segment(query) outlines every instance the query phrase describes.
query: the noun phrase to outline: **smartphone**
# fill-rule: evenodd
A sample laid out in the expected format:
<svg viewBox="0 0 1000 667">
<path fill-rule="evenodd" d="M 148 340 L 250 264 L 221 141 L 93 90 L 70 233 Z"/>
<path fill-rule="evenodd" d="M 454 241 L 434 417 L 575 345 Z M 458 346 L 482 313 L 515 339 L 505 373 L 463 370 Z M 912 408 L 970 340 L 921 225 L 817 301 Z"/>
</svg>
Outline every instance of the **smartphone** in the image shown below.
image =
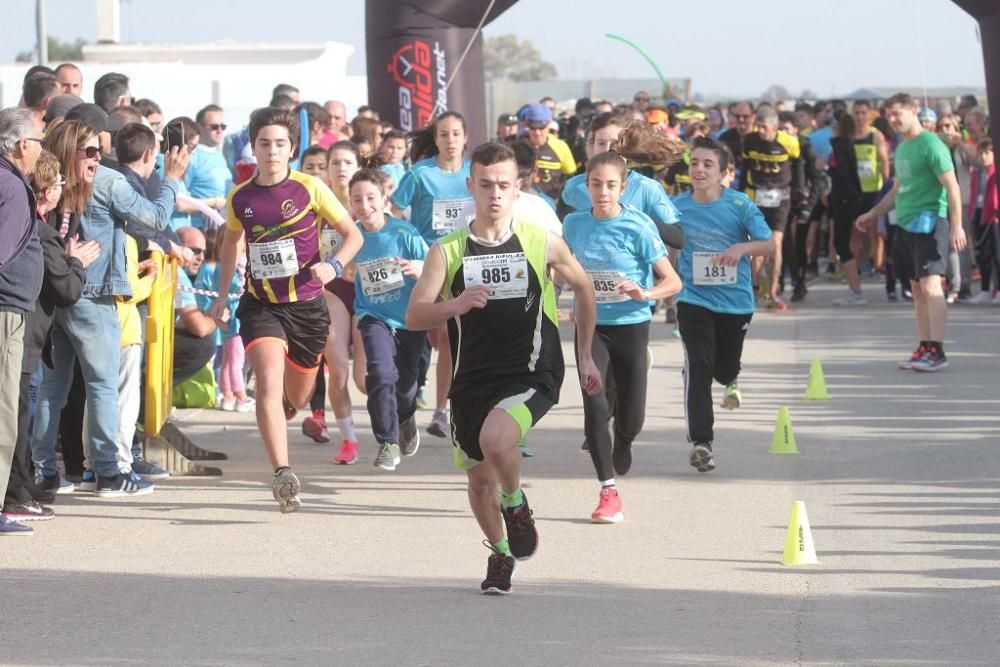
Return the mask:
<svg viewBox="0 0 1000 667">
<path fill-rule="evenodd" d="M 185 124 L 179 121 L 172 121 L 167 124 L 163 134 L 164 139 L 161 143 L 161 152 L 167 154 L 171 148 L 177 146 L 182 149 L 186 148 L 185 130 Z"/>
</svg>

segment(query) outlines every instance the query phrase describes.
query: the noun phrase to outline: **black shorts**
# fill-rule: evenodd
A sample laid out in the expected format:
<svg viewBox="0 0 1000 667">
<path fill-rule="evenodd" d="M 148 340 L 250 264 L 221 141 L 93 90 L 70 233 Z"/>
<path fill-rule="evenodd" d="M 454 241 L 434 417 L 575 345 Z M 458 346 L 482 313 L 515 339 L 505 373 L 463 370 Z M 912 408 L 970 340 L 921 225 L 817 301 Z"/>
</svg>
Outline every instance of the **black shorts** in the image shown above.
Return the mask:
<svg viewBox="0 0 1000 667">
<path fill-rule="evenodd" d="M 770 207 L 759 207 L 770 229 L 777 232 L 785 232 L 788 220 L 790 214 L 791 204 L 790 200 L 784 200 L 780 206 L 772 208 Z"/>
<path fill-rule="evenodd" d="M 451 426 L 454 462 L 457 468 L 468 471 L 484 458 L 479 441 L 481 427 L 492 410 L 501 409 L 508 413 L 520 426 L 522 439 L 527 433 L 555 404 L 550 392 L 541 391 L 525 384 L 509 383 L 495 389 L 484 388 L 473 392 L 464 391 L 457 395 L 454 391 L 451 397 Z"/>
<path fill-rule="evenodd" d="M 266 303 L 246 293 L 240 299 L 237 315 L 240 321 L 240 335 L 247 351 L 255 345 L 268 340 L 280 342 L 284 346 L 289 363 L 298 370 L 309 371 L 318 368 L 328 337 L 330 322 L 329 312 L 323 298 L 287 303 Z"/>
<path fill-rule="evenodd" d="M 946 275 L 950 241 L 949 230 L 949 221 L 944 218 L 938 218 L 934 232 L 929 234 L 913 233 L 897 226 L 893 243 L 893 265 L 896 275 L 914 280 L 933 275 Z"/>
<path fill-rule="evenodd" d="M 356 295 L 355 284 L 342 278 L 336 278 L 325 285 L 326 291 L 338 297 L 345 306 L 351 317 L 355 316 L 354 303 Z"/>
</svg>

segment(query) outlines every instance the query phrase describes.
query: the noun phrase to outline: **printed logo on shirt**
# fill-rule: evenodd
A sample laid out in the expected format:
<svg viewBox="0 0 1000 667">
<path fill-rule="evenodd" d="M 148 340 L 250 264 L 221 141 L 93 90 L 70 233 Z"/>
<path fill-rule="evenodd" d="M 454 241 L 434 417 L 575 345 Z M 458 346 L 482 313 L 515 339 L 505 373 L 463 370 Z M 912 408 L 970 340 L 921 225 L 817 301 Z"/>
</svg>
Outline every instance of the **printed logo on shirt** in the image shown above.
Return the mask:
<svg viewBox="0 0 1000 667">
<path fill-rule="evenodd" d="M 528 294 L 525 305 L 525 312 L 530 310 L 534 302 L 535 296 L 534 292 Z M 518 271 L 519 275 L 522 272 Z"/>
<path fill-rule="evenodd" d="M 244 208 L 243 214 L 244 218 L 250 218 L 254 217 L 254 211 L 252 207 L 248 205 Z"/>
<path fill-rule="evenodd" d="M 288 220 L 295 216 L 300 211 L 292 199 L 285 199 L 280 206 L 282 220 Z"/>
</svg>

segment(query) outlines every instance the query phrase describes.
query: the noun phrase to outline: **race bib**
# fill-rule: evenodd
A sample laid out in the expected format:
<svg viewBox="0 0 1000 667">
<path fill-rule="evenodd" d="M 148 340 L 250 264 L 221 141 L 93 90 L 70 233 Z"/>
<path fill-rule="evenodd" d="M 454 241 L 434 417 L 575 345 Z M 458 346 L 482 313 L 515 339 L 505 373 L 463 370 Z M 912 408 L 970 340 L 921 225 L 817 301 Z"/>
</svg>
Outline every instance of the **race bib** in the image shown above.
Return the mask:
<svg viewBox="0 0 1000 667">
<path fill-rule="evenodd" d="M 616 286 L 627 278 L 624 273 L 612 271 L 588 271 L 587 274 L 591 280 L 594 288 L 596 301 L 599 304 L 616 303 L 624 302 L 631 299 L 628 295 L 618 293 Z"/>
<path fill-rule="evenodd" d="M 490 289 L 490 299 L 504 299 L 523 298 L 527 296 L 529 282 L 527 261 L 524 253 L 506 253 L 502 254 L 465 257 L 463 261 L 464 277 L 466 287 L 473 285 L 484 285 Z"/>
<path fill-rule="evenodd" d="M 320 256 L 323 261 L 330 261 L 342 245 L 344 240 L 342 235 L 336 230 L 332 228 L 323 228 L 320 237 Z"/>
<path fill-rule="evenodd" d="M 455 229 L 469 225 L 475 217 L 475 202 L 473 198 L 458 198 L 454 199 L 442 199 L 434 200 L 432 212 L 432 229 L 442 235 L 449 233 Z"/>
<path fill-rule="evenodd" d="M 296 275 L 299 271 L 299 264 L 294 239 L 289 238 L 265 243 L 248 243 L 248 250 L 252 277 L 259 279 L 265 279 L 282 278 Z"/>
<path fill-rule="evenodd" d="M 399 265 L 395 258 L 380 258 L 369 262 L 359 263 L 357 275 L 361 280 L 363 295 L 370 297 L 392 291 L 404 286 L 404 277 Z"/>
<path fill-rule="evenodd" d="M 764 188 L 755 190 L 755 202 L 759 207 L 772 208 L 776 208 L 780 206 L 784 198 L 785 190 L 781 188 Z"/>
<path fill-rule="evenodd" d="M 693 252 L 693 277 L 695 285 L 713 286 L 735 284 L 738 272 L 736 267 L 725 266 L 717 263 L 719 255 L 715 253 L 705 252 Z"/>
</svg>

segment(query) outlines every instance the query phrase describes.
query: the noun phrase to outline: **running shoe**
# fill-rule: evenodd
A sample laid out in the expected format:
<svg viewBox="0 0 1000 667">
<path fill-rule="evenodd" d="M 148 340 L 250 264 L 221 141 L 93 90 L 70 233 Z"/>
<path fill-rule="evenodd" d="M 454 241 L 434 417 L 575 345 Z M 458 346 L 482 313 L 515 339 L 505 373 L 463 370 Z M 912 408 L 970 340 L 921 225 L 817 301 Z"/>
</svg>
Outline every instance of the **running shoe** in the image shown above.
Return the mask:
<svg viewBox="0 0 1000 667">
<path fill-rule="evenodd" d="M 3 505 L 1 515 L 11 521 L 19 522 L 34 521 L 46 521 L 54 518 L 55 514 L 52 509 L 32 500 L 28 503 L 7 503 Z"/>
<path fill-rule="evenodd" d="M 126 473 L 120 472 L 112 477 L 105 477 L 98 474 L 95 493 L 98 498 L 114 498 L 140 496 L 151 494 L 155 488 L 153 484 L 141 478 L 133 472 Z"/>
<path fill-rule="evenodd" d="M 373 463 L 373 468 L 389 471 L 394 471 L 401 461 L 400 451 L 399 446 L 395 443 L 380 443 L 378 452 Z"/>
<path fill-rule="evenodd" d="M 846 294 L 833 300 L 833 305 L 838 306 L 855 306 L 864 305 L 868 302 L 864 297 L 861 291 L 848 290 Z"/>
<path fill-rule="evenodd" d="M 415 400 L 417 409 L 424 410 L 422 409 L 427 409 L 428 405 L 425 392 L 423 388 L 419 389 Z"/>
<path fill-rule="evenodd" d="M 74 484 L 63 478 L 58 474 L 51 477 L 41 475 L 36 478 L 36 485 L 43 491 L 47 491 L 59 495 L 73 493 L 75 489 Z"/>
<path fill-rule="evenodd" d="M 28 536 L 33 534 L 34 530 L 31 526 L 25 525 L 6 518 L 0 514 L 0 535 L 5 536 Z"/>
<path fill-rule="evenodd" d="M 449 431 L 449 423 L 447 410 L 439 409 L 434 412 L 433 418 L 427 428 L 428 433 L 437 437 L 446 438 Z"/>
<path fill-rule="evenodd" d="M 926 348 L 922 343 L 911 355 L 908 359 L 901 361 L 897 363 L 897 368 L 901 370 L 912 370 L 914 363 L 920 361 L 926 352 Z"/>
<path fill-rule="evenodd" d="M 158 480 L 170 478 L 170 473 L 166 470 L 146 460 L 141 456 L 133 456 L 132 471 L 146 480 Z M 81 491 L 84 483 L 81 480 Z"/>
<path fill-rule="evenodd" d="M 591 516 L 591 522 L 603 524 L 620 522 L 624 519 L 623 510 L 623 505 L 616 488 L 608 486 L 601 489 L 599 502 L 597 507 Z"/>
<path fill-rule="evenodd" d="M 526 445 L 526 444 L 523 440 L 517 444 L 523 458 L 530 458 L 535 456 L 535 455 L 532 449 Z"/>
<path fill-rule="evenodd" d="M 894 303 L 898 301 L 898 297 L 895 290 L 889 291 L 887 289 L 886 296 L 888 301 Z"/>
<path fill-rule="evenodd" d="M 581 453 L 582 452 L 589 452 L 590 447 L 589 446 L 589 442 L 585 439 L 582 444 L 580 448 Z"/>
<path fill-rule="evenodd" d="M 78 486 L 78 490 L 85 492 L 92 492 L 96 491 L 97 483 L 97 474 L 90 470 L 84 470 L 81 477 L 81 480 Z"/>
<path fill-rule="evenodd" d="M 806 284 L 799 283 L 794 286 L 792 295 L 791 300 L 793 302 L 800 302 L 804 300 L 806 296 L 807 292 Z"/>
<path fill-rule="evenodd" d="M 613 447 L 612 456 L 614 469 L 617 475 L 624 475 L 628 473 L 632 464 L 632 455 L 631 442 L 625 443 L 620 443 L 616 437 Z"/>
<path fill-rule="evenodd" d="M 416 454 L 420 446 L 420 436 L 416 421 L 415 413 L 408 418 L 399 423 L 400 449 L 402 456 L 412 456 Z"/>
<path fill-rule="evenodd" d="M 488 561 L 486 578 L 481 583 L 481 592 L 486 595 L 508 595 L 511 591 L 511 579 L 516 569 L 517 561 L 514 557 L 506 555 L 500 552 L 485 539 L 483 544 L 492 551 Z"/>
<path fill-rule="evenodd" d="M 992 301 L 990 293 L 987 291 L 981 291 L 973 297 L 971 297 L 964 302 L 972 304 L 987 304 Z"/>
<path fill-rule="evenodd" d="M 254 398 L 248 397 L 246 400 L 242 401 L 237 400 L 236 405 L 236 412 L 241 413 L 251 413 L 255 412 L 256 407 L 256 403 Z"/>
<path fill-rule="evenodd" d="M 671 333 L 672 337 L 677 338 L 681 338 L 681 333 L 678 326 L 675 325 L 672 330 Z"/>
<path fill-rule="evenodd" d="M 772 299 L 768 299 L 766 306 L 767 309 L 776 312 L 783 312 L 788 310 L 788 306 L 782 299 L 778 298 L 774 298 Z"/>
<path fill-rule="evenodd" d="M 908 302 L 912 302 L 913 298 L 912 291 L 904 288 L 901 292 L 903 300 Z"/>
<path fill-rule="evenodd" d="M 224 398 L 217 402 L 217 404 L 222 411 L 232 412 L 236 410 L 236 398 L 228 399 Z"/>
<path fill-rule="evenodd" d="M 310 438 L 317 443 L 323 444 L 329 442 L 330 438 L 327 425 L 325 421 L 325 414 L 323 410 L 314 410 L 311 416 L 305 418 L 302 423 L 301 429 L 303 434 Z"/>
<path fill-rule="evenodd" d="M 529 506 L 525 495 L 522 505 L 511 508 L 502 508 L 502 514 L 506 525 L 507 537 L 512 554 L 519 560 L 527 560 L 534 556 L 538 547 L 538 535 L 532 511 Z"/>
<path fill-rule="evenodd" d="M 710 443 L 696 443 L 692 448 L 689 457 L 689 461 L 690 465 L 702 473 L 709 472 L 715 469 L 716 465 L 714 461 L 712 449 Z"/>
<path fill-rule="evenodd" d="M 727 409 L 732 410 L 741 407 L 742 401 L 741 391 L 736 383 L 733 383 L 726 386 L 723 399 L 721 406 Z"/>
<path fill-rule="evenodd" d="M 934 372 L 942 370 L 948 367 L 948 362 L 944 353 L 939 349 L 932 347 L 925 352 L 920 358 L 912 363 L 912 370 L 920 372 Z"/>
<path fill-rule="evenodd" d="M 301 508 L 302 504 L 298 496 L 301 489 L 301 485 L 296 475 L 288 468 L 283 468 L 274 473 L 272 484 L 272 494 L 275 500 L 278 502 L 281 513 L 290 513 L 296 511 Z"/>
<path fill-rule="evenodd" d="M 646 367 L 647 371 L 651 369 L 653 365 L 654 361 L 654 357 L 651 349 L 647 346 L 646 353 Z"/>
<path fill-rule="evenodd" d="M 352 465 L 358 462 L 358 443 L 346 439 L 342 441 L 340 450 L 334 460 L 335 463 L 339 465 Z"/>
<path fill-rule="evenodd" d="M 670 305 L 666 308 L 665 317 L 665 323 L 670 324 L 675 324 L 677 321 L 677 311 L 675 306 Z"/>
</svg>

